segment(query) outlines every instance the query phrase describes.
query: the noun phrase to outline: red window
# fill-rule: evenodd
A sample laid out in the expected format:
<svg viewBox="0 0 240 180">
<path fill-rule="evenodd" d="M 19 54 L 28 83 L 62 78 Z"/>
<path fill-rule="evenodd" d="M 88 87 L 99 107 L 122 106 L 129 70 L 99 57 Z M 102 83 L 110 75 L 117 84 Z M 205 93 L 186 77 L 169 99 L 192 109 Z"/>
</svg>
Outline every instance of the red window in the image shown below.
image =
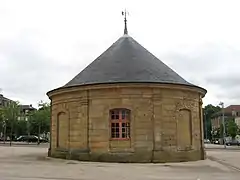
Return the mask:
<svg viewBox="0 0 240 180">
<path fill-rule="evenodd" d="M 110 111 L 111 129 L 111 138 L 114 139 L 129 139 L 130 137 L 130 110 L 124 109 L 115 109 Z"/>
</svg>

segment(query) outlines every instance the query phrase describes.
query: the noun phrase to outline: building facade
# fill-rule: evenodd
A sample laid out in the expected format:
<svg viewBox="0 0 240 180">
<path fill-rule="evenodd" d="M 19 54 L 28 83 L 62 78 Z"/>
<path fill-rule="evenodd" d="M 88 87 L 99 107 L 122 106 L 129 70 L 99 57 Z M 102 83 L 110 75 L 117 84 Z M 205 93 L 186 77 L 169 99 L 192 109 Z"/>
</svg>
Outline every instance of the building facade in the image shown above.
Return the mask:
<svg viewBox="0 0 240 180">
<path fill-rule="evenodd" d="M 19 115 L 18 120 L 28 120 L 28 118 L 31 113 L 32 112 L 38 109 L 34 108 L 31 104 L 29 105 L 20 105 L 20 117 Z"/>
<path fill-rule="evenodd" d="M 11 100 L 5 97 L 1 94 L 0 95 L 0 108 L 5 107 L 13 100 Z"/>
<path fill-rule="evenodd" d="M 20 120 L 26 120 L 26 118 L 30 112 L 34 111 L 35 110 L 37 109 L 35 108 L 30 104 L 31 105 L 21 105 L 20 103 L 19 107 L 19 111 L 20 109 L 19 115 L 17 119 Z M 3 108 L 8 106 L 10 104 L 8 103 L 14 102 L 14 101 L 5 97 L 1 94 L 0 95 L 0 108 Z"/>
<path fill-rule="evenodd" d="M 49 156 L 72 159 L 91 161 L 122 162 L 174 162 L 196 160 L 204 159 L 203 130 L 202 99 L 207 91 L 203 88 L 190 84 L 149 52 L 131 37 L 127 34 L 124 34 L 108 49 L 87 67 L 68 83 L 64 86 L 47 93 L 51 101 L 51 142 L 49 150 Z"/>
<path fill-rule="evenodd" d="M 224 117 L 226 121 L 229 119 L 234 120 L 236 124 L 240 127 L 240 105 L 231 105 L 229 106 L 225 108 L 224 107 Z M 222 111 L 218 111 L 220 112 L 215 113 L 211 119 L 212 129 L 213 130 L 219 129 L 222 123 L 222 117 L 223 113 Z"/>
</svg>

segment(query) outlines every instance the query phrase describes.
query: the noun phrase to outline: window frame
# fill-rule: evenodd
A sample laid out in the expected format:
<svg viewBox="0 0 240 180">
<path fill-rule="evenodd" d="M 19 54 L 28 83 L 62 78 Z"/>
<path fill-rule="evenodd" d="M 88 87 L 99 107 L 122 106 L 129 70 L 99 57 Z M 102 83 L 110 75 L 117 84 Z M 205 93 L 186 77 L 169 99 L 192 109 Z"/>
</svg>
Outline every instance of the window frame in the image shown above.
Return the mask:
<svg viewBox="0 0 240 180">
<path fill-rule="evenodd" d="M 114 108 L 116 109 L 112 109 L 109 111 L 110 133 L 110 140 L 130 140 L 131 138 L 131 110 L 124 108 Z M 112 130 L 113 129 L 112 124 L 115 124 L 113 123 L 118 123 L 119 133 L 119 137 L 113 137 Z M 126 137 L 123 137 L 123 125 L 125 122 L 125 131 L 124 133 Z M 123 114 L 125 114 L 124 117 L 126 118 L 123 118 Z M 119 118 L 113 118 L 114 116 Z M 119 112 L 117 113 L 115 115 L 115 112 Z M 126 113 L 123 113 L 124 112 Z"/>
</svg>

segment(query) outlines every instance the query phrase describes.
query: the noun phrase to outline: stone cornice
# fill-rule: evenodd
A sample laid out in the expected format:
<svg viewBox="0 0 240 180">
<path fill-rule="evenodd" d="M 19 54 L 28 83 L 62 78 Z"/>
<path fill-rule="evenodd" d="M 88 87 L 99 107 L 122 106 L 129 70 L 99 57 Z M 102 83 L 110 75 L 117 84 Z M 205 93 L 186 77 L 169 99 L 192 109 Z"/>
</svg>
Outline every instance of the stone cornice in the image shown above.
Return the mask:
<svg viewBox="0 0 240 180">
<path fill-rule="evenodd" d="M 200 87 L 194 86 L 190 86 L 174 84 L 164 84 L 146 83 L 120 83 L 116 84 L 103 84 L 93 85 L 79 86 L 63 88 L 54 89 L 54 90 L 48 92 L 47 94 L 51 100 L 52 96 L 53 96 L 66 93 L 73 93 L 78 91 L 82 91 L 98 89 L 120 88 L 158 88 L 167 89 L 182 90 L 192 92 L 196 92 L 200 93 L 204 97 L 207 91 L 204 89 Z"/>
</svg>

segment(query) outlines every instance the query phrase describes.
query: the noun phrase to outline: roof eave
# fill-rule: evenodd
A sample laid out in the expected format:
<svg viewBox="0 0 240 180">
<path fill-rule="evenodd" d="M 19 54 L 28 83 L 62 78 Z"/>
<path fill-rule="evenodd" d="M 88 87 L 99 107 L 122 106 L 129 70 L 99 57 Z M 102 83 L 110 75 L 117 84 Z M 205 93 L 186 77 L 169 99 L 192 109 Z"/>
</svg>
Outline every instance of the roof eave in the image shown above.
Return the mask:
<svg viewBox="0 0 240 180">
<path fill-rule="evenodd" d="M 99 83 L 89 84 L 91 83 L 87 84 L 75 85 L 68 86 L 64 86 L 51 90 L 46 93 L 49 98 L 51 99 L 51 94 L 55 92 L 55 91 L 59 91 L 60 90 L 74 88 L 78 87 L 82 87 L 98 85 L 105 85 L 110 84 L 108 85 L 119 84 L 154 84 L 165 85 L 163 84 L 170 85 L 178 85 L 187 87 L 191 87 L 196 88 L 201 90 L 202 94 L 202 98 L 204 98 L 207 92 L 207 90 L 201 87 L 195 85 L 189 84 L 190 85 L 186 84 L 174 83 L 166 82 L 162 83 L 152 82 L 110 82 L 112 83 L 107 82 L 105 83 Z"/>
</svg>

